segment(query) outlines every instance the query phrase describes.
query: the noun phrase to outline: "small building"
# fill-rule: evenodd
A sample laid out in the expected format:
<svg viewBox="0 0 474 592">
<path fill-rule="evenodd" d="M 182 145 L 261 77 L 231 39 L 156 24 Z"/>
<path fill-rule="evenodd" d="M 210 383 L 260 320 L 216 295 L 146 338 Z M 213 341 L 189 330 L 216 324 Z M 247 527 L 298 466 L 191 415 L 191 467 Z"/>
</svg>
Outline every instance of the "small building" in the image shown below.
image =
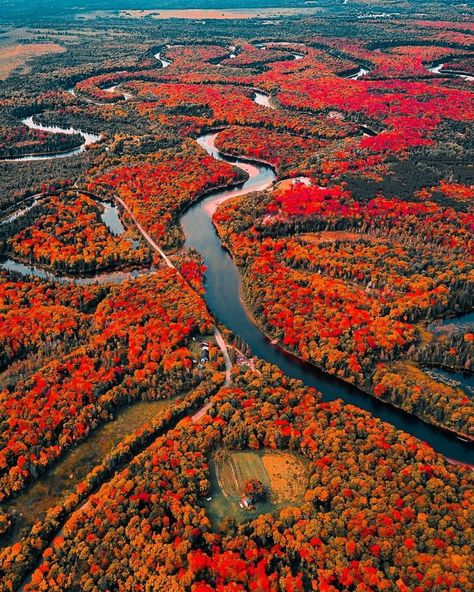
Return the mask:
<svg viewBox="0 0 474 592">
<path fill-rule="evenodd" d="M 254 506 L 252 498 L 247 496 L 244 496 L 239 503 L 239 506 L 243 509 L 251 510 Z"/>
<path fill-rule="evenodd" d="M 199 345 L 201 345 L 201 362 L 204 363 L 208 361 L 209 361 L 209 347 L 208 342 L 203 342 Z"/>
</svg>

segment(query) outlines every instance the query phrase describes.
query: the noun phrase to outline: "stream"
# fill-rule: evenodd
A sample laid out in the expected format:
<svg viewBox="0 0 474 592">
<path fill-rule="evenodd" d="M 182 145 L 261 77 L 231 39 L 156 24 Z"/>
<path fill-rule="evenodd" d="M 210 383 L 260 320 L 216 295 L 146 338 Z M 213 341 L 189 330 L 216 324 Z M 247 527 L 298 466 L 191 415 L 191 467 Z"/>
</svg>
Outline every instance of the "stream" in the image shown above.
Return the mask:
<svg viewBox="0 0 474 592">
<path fill-rule="evenodd" d="M 121 89 L 121 84 L 117 83 L 109 87 L 103 88 L 104 91 L 110 93 L 120 92 L 125 101 L 133 100 L 134 95 L 128 92 Z M 172 63 L 171 61 L 166 59 L 161 56 L 161 51 L 156 53 L 153 57 L 161 64 L 161 68 L 164 69 L 170 66 Z M 169 48 L 170 46 L 166 46 Z"/>
<path fill-rule="evenodd" d="M 445 332 L 465 331 L 472 330 L 474 333 L 474 312 L 470 312 L 458 315 L 455 317 L 449 317 L 445 319 L 434 321 L 428 325 L 428 329 L 435 332 Z"/>
<path fill-rule="evenodd" d="M 161 51 L 154 55 L 155 59 L 156 59 L 160 62 L 163 69 L 169 67 L 172 63 L 171 61 L 166 59 L 161 56 Z M 172 46 L 167 46 L 168 48 Z"/>
<path fill-rule="evenodd" d="M 32 265 L 20 262 L 10 258 L 5 258 L 0 264 L 0 270 L 3 270 L 19 274 L 27 277 L 34 276 L 46 281 L 62 283 L 74 283 L 78 285 L 109 284 L 119 284 L 131 279 L 152 273 L 154 269 L 149 267 L 128 271 L 118 271 L 102 272 L 99 274 L 82 277 L 74 276 L 67 276 L 56 274 L 48 270 Z"/>
</svg>

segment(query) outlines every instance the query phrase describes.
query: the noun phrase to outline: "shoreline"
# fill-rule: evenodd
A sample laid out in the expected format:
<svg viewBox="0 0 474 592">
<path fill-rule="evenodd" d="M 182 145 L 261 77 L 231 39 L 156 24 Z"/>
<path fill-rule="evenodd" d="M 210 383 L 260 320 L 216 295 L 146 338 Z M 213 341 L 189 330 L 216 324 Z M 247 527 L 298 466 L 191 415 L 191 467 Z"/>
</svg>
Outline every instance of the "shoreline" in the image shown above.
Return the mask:
<svg viewBox="0 0 474 592">
<path fill-rule="evenodd" d="M 474 443 L 474 438 L 441 425 L 427 421 L 423 418 L 416 414 L 410 413 L 399 406 L 391 402 L 377 397 L 367 390 L 359 387 L 347 380 L 340 379 L 345 383 L 355 388 L 376 400 L 405 414 L 409 417 L 415 417 L 424 424 L 442 432 L 453 438 L 460 439 L 467 439 L 468 443 Z M 240 293 L 240 298 L 243 304 L 244 309 L 251 321 L 264 336 L 267 341 L 286 354 L 304 364 L 308 364 L 316 369 L 333 378 L 339 378 L 327 372 L 322 368 L 311 362 L 305 360 L 296 354 L 288 350 L 276 343 L 272 343 L 272 339 L 268 335 L 261 327 L 242 298 L 242 293 Z M 244 284 L 240 268 L 233 260 L 232 254 L 227 245 L 221 238 L 221 237 L 212 217 L 210 221 L 213 226 L 220 240 L 222 248 L 228 252 L 236 268 L 240 280 L 241 292 Z M 265 164 L 265 162 L 257 159 L 250 159 L 250 163 L 258 164 L 259 162 Z M 223 156 L 227 156 L 218 149 L 214 141 L 214 146 Z M 248 159 L 237 157 L 244 162 L 248 162 Z M 232 154 L 229 158 L 236 158 Z M 443 458 L 448 458 L 444 454 Z M 435 447 L 431 446 L 435 451 Z"/>
<path fill-rule="evenodd" d="M 374 396 L 373 393 L 366 389 L 358 387 L 349 381 L 340 379 L 347 384 L 383 403 L 419 420 L 424 423 L 453 437 L 466 438 L 469 443 L 474 442 L 470 436 L 455 431 L 438 424 L 426 421 L 425 419 L 415 414 L 407 412 L 401 407 L 383 399 Z M 242 185 L 249 179 L 248 174 L 230 183 L 222 183 L 221 185 L 207 188 L 197 195 L 187 204 L 181 209 L 176 212 L 174 216 L 177 222 L 181 220 L 184 214 L 193 206 L 197 204 L 210 195 L 219 191 Z M 271 169 L 277 177 L 278 173 L 277 168 L 267 161 L 254 158 L 248 158 L 227 153 L 220 151 L 215 142 L 216 138 L 212 141 L 210 148 L 215 150 L 217 154 L 225 158 L 242 162 L 253 166 L 264 165 Z M 297 354 L 285 348 L 277 342 L 274 344 L 276 348 L 297 360 L 301 363 L 305 363 L 319 370 L 329 377 L 338 378 L 312 362 L 305 360 Z M 266 332 L 261 329 L 261 325 L 244 302 L 244 309 L 248 315 L 249 319 L 262 334 L 268 342 L 273 343 Z M 204 136 L 209 135 L 217 134 L 228 126 L 211 129 L 206 133 L 202 132 L 197 141 Z M 101 198 L 95 194 L 91 196 L 104 202 L 108 198 Z M 230 164 L 235 165 L 237 169 L 244 170 L 237 164 L 231 161 Z M 241 273 L 238 266 L 236 266 L 237 272 L 242 281 Z M 221 242 L 223 248 L 229 251 L 225 244 Z M 274 179 L 268 188 L 272 187 L 275 183 Z M 207 151 L 206 147 L 200 144 L 203 150 Z M 25 201 L 33 198 L 36 196 L 29 196 Z M 262 191 L 262 189 L 256 188 L 255 192 Z M 212 218 L 210 222 L 216 228 Z M 82 191 L 78 188 L 74 188 L 75 191 Z M 46 197 L 45 193 L 39 197 Z M 62 191 L 67 191 L 67 188 L 63 188 Z M 217 156 L 208 152 L 215 158 Z M 97 275 L 98 281 L 101 281 Z M 112 200 L 116 200 L 113 196 Z"/>
<path fill-rule="evenodd" d="M 12 162 L 20 162 L 26 160 L 30 158 L 35 158 L 39 159 L 43 158 L 47 159 L 49 158 L 53 158 L 57 155 L 78 154 L 85 151 L 86 142 L 84 141 L 77 146 L 73 148 L 66 148 L 68 149 L 39 153 L 41 152 L 31 152 L 20 155 L 22 156 L 2 157 L 0 155 L 0 163 L 3 162 L 7 163 Z"/>
<path fill-rule="evenodd" d="M 386 405 L 388 405 L 410 416 L 417 418 L 425 424 L 440 430 L 453 437 L 465 439 L 470 443 L 474 444 L 474 438 L 466 434 L 452 430 L 442 425 L 430 422 L 417 414 L 408 412 L 402 407 L 384 399 L 377 397 L 369 390 L 347 380 L 334 375 L 330 373 L 322 367 L 309 360 L 304 359 L 301 355 L 282 346 L 276 338 L 271 338 L 263 328 L 254 313 L 250 309 L 241 294 L 241 301 L 249 317 L 270 343 L 284 353 L 304 364 L 308 364 L 327 375 L 342 381 L 360 390 L 361 392 L 370 396 Z M 243 288 L 243 275 L 240 271 L 240 267 L 236 265 L 241 281 L 241 285 Z M 472 466 L 457 460 L 456 463 L 466 466 Z M 352 403 L 343 403 L 346 405 Z M 449 458 L 443 455 L 444 458 Z M 229 253 L 231 252 L 226 248 Z"/>
<path fill-rule="evenodd" d="M 474 444 L 474 438 L 466 434 L 452 430 L 442 425 L 429 422 L 425 419 L 417 414 L 408 412 L 402 407 L 384 399 L 377 397 L 369 390 L 347 380 L 334 375 L 328 372 L 322 367 L 309 360 L 304 359 L 298 354 L 282 346 L 276 338 L 272 339 L 266 332 L 258 321 L 254 314 L 241 296 L 242 303 L 249 317 L 270 343 L 288 356 L 292 357 L 304 364 L 309 364 L 329 376 L 345 382 L 386 405 L 388 405 L 410 416 L 417 418 L 425 424 L 440 430 L 454 437 L 463 439 L 470 443 Z M 460 461 L 454 461 L 458 464 L 464 466 L 474 466 L 467 463 L 463 463 Z M 239 271 L 239 275 L 242 279 L 242 275 Z M 441 455 L 445 458 L 448 459 L 445 455 Z M 351 404 L 343 402 L 346 405 Z M 338 400 L 343 400 L 342 397 Z"/>
</svg>

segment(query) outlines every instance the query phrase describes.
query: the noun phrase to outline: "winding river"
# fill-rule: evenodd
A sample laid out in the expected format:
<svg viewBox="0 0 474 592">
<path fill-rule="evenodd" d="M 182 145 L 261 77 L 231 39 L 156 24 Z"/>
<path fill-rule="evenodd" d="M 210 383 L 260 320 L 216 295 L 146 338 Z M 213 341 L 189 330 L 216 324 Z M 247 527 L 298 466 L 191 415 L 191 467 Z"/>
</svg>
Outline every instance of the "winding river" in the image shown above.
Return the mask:
<svg viewBox="0 0 474 592">
<path fill-rule="evenodd" d="M 384 403 L 349 384 L 327 374 L 287 353 L 270 342 L 250 318 L 241 299 L 241 284 L 238 270 L 227 252 L 223 247 L 212 223 L 212 217 L 218 205 L 229 199 L 249 193 L 269 189 L 277 178 L 274 171 L 269 165 L 222 155 L 215 147 L 216 132 L 200 136 L 197 141 L 212 157 L 229 162 L 247 172 L 248 180 L 240 186 L 212 192 L 185 212 L 181 219 L 182 226 L 186 236 L 185 247 L 196 249 L 201 255 L 207 268 L 205 298 L 209 308 L 218 320 L 246 342 L 256 356 L 278 366 L 288 376 L 302 380 L 308 386 L 314 387 L 322 393 L 325 400 L 343 399 L 345 403 L 353 404 L 368 411 L 377 417 L 429 443 L 433 448 L 447 457 L 466 463 L 473 463 L 472 447 L 454 436 L 427 424 L 413 416 Z M 28 117 L 24 124 L 55 133 L 81 133 L 86 141 L 79 151 L 100 138 L 98 136 L 71 129 L 65 130 L 58 127 L 41 126 Z M 9 260 L 2 266 L 28 275 L 32 273 L 38 275 L 47 273 Z M 85 279 L 84 282 L 99 281 L 122 281 L 131 275 L 118 272 Z M 113 218 L 114 232 L 119 233 L 123 230 L 116 210 L 109 210 L 108 216 Z M 260 96 L 260 104 L 264 103 L 264 93 L 256 93 L 256 103 Z M 54 154 L 40 157 L 27 157 L 24 159 L 55 158 Z M 46 279 L 65 279 L 47 274 Z M 65 156 L 59 153 L 56 157 Z"/>
<path fill-rule="evenodd" d="M 466 73 L 453 70 L 443 70 L 444 63 L 437 63 L 430 66 L 425 66 L 427 71 L 433 74 L 440 76 L 451 78 L 461 78 L 465 80 L 470 82 L 474 81 L 474 76 Z M 370 72 L 370 70 L 361 66 L 357 72 L 350 75 L 344 77 L 351 80 L 358 80 L 362 78 Z"/>
<path fill-rule="evenodd" d="M 272 343 L 252 321 L 242 301 L 240 276 L 238 270 L 229 254 L 223 247 L 212 222 L 212 216 L 219 204 L 229 199 L 252 192 L 268 189 L 276 179 L 274 170 L 265 164 L 247 162 L 221 154 L 215 147 L 216 133 L 202 136 L 197 141 L 214 158 L 229 162 L 245 170 L 250 178 L 240 187 L 215 191 L 191 207 L 180 219 L 186 238 L 185 247 L 199 251 L 207 268 L 205 276 L 205 298 L 209 308 L 220 322 L 248 343 L 254 355 L 279 367 L 286 375 L 300 380 L 308 386 L 314 387 L 323 394 L 324 400 L 334 400 L 340 398 L 346 403 L 355 405 L 368 411 L 375 416 L 429 443 L 433 448 L 447 457 L 472 465 L 474 456 L 471 445 L 406 413 L 380 401 L 345 382 L 329 375 L 287 353 Z"/>
<path fill-rule="evenodd" d="M 79 147 L 62 152 L 57 152 L 52 154 L 36 155 L 27 155 L 20 157 L 9 159 L 7 161 L 30 161 L 45 160 L 70 157 L 85 151 L 87 147 L 98 142 L 101 138 L 100 135 L 95 134 L 71 127 L 67 128 L 63 128 L 59 126 L 49 126 L 43 125 L 34 121 L 34 114 L 29 117 L 22 119 L 22 123 L 29 128 L 53 134 L 76 135 L 82 136 L 83 142 Z M 126 102 L 134 98 L 132 94 L 122 90 L 119 83 L 103 89 L 103 90 L 112 93 L 120 91 Z M 153 56 L 160 62 L 163 69 L 171 65 L 172 62 L 162 57 L 160 51 Z M 82 99 L 97 105 L 101 105 L 103 103 L 96 102 L 86 97 L 81 97 Z M 77 98 L 75 89 L 71 88 L 68 92 Z"/>
<path fill-rule="evenodd" d="M 13 161 L 27 161 L 46 160 L 54 158 L 63 158 L 78 154 L 86 150 L 88 146 L 98 142 L 101 139 L 99 135 L 87 132 L 70 127 L 68 128 L 62 128 L 58 126 L 47 126 L 34 122 L 34 116 L 31 116 L 22 120 L 22 123 L 29 128 L 54 134 L 75 135 L 79 135 L 83 137 L 83 142 L 79 147 L 66 151 L 58 153 L 41 155 L 32 155 L 9 159 Z"/>
<path fill-rule="evenodd" d="M 460 72 L 453 70 L 442 70 L 445 65 L 444 63 L 438 63 L 431 66 L 428 66 L 427 69 L 430 72 L 434 74 L 446 77 L 454 77 L 454 78 L 458 77 L 470 82 L 474 81 L 474 76 L 466 73 Z"/>
<path fill-rule="evenodd" d="M 171 61 L 164 58 L 162 56 L 160 51 L 154 55 L 155 59 L 156 59 L 160 62 L 163 69 L 169 67 L 172 63 Z M 172 46 L 167 46 L 168 48 Z"/>
<path fill-rule="evenodd" d="M 125 101 L 131 100 L 136 97 L 132 94 L 123 90 L 120 83 L 118 83 L 108 87 L 102 89 L 106 92 L 111 93 L 121 92 L 120 93 Z M 170 66 L 172 63 L 171 61 L 166 59 L 161 55 L 161 50 L 152 56 L 161 64 L 161 68 L 164 69 Z M 166 47 L 171 47 L 170 45 Z"/>
<path fill-rule="evenodd" d="M 255 90 L 254 95 L 254 102 L 259 105 L 268 108 L 272 109 L 276 109 L 276 105 L 275 107 L 271 102 L 269 93 L 263 93 L 265 92 Z"/>
<path fill-rule="evenodd" d="M 296 61 L 300 60 L 305 57 L 305 53 L 295 52 L 291 51 L 289 54 L 295 62 Z M 254 47 L 261 50 L 266 50 L 268 45 L 260 43 L 256 43 L 258 44 L 254 44 Z M 300 45 L 298 44 L 294 44 L 282 42 L 280 43 L 272 43 L 272 45 L 279 45 L 285 47 L 283 46 L 292 45 Z"/>
<path fill-rule="evenodd" d="M 370 70 L 361 66 L 358 71 L 354 74 L 347 76 L 347 78 L 353 80 L 357 80 L 361 78 L 370 72 Z"/>
</svg>

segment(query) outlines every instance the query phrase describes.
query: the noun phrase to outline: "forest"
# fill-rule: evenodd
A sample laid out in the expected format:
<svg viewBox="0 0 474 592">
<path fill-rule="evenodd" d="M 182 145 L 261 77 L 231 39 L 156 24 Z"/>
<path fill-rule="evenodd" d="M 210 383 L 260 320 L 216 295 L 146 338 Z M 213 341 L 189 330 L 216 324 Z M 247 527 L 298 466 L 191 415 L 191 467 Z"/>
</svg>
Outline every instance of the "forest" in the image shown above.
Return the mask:
<svg viewBox="0 0 474 592">
<path fill-rule="evenodd" d="M 159 438 L 89 499 L 90 503 L 74 513 L 44 552 L 26 590 L 108 588 L 121 581 L 120 590 L 132 585 L 140 588 L 204 591 L 219 590 L 293 590 L 388 589 L 415 590 L 469 590 L 469 541 L 473 534 L 468 516 L 471 497 L 467 476 L 456 475 L 437 460 L 430 448 L 353 407 L 322 403 L 316 393 L 304 389 L 279 375 L 279 387 L 275 386 L 275 369 L 261 364 L 258 375 L 247 372 L 234 377 L 234 386 L 213 396 L 208 414 L 199 425 L 185 420 Z M 209 470 L 206 457 L 219 441 L 231 450 L 260 449 L 299 451 L 311 463 L 304 503 L 283 510 L 276 516 L 262 515 L 249 523 L 238 524 L 234 519 L 225 519 L 215 531 L 206 514 L 205 498 L 210 491 Z M 25 550 L 19 545 L 3 558 L 14 574 Z M 41 531 L 37 532 L 36 545 L 42 545 Z"/>
<path fill-rule="evenodd" d="M 50 1 L 41 16 L 10 1 L 0 20 L 0 72 L 0 592 L 29 591 L 165 590 L 191 592 L 323 591 L 466 592 L 472 587 L 474 394 L 473 44 L 472 8 L 448 3 L 407 3 L 402 15 L 390 2 L 326 3 L 242 2 L 238 13 L 230 2 L 188 3 L 182 9 L 203 9 L 203 14 L 164 19 L 148 4 L 65 2 Z M 127 410 L 142 408 L 143 418 L 120 439 L 92 456 L 82 451 Z M 235 458 L 243 458 L 244 473 L 228 488 L 218 472 Z M 285 486 L 288 458 L 301 467 L 297 484 Z M 262 469 L 271 454 L 273 482 Z M 82 471 L 66 470 L 75 454 Z M 33 59 L 24 47 L 43 47 Z M 269 489 L 279 478 L 280 498 Z M 160 9 L 177 9 L 171 0 Z M 146 404 L 166 400 L 162 408 Z"/>
</svg>

